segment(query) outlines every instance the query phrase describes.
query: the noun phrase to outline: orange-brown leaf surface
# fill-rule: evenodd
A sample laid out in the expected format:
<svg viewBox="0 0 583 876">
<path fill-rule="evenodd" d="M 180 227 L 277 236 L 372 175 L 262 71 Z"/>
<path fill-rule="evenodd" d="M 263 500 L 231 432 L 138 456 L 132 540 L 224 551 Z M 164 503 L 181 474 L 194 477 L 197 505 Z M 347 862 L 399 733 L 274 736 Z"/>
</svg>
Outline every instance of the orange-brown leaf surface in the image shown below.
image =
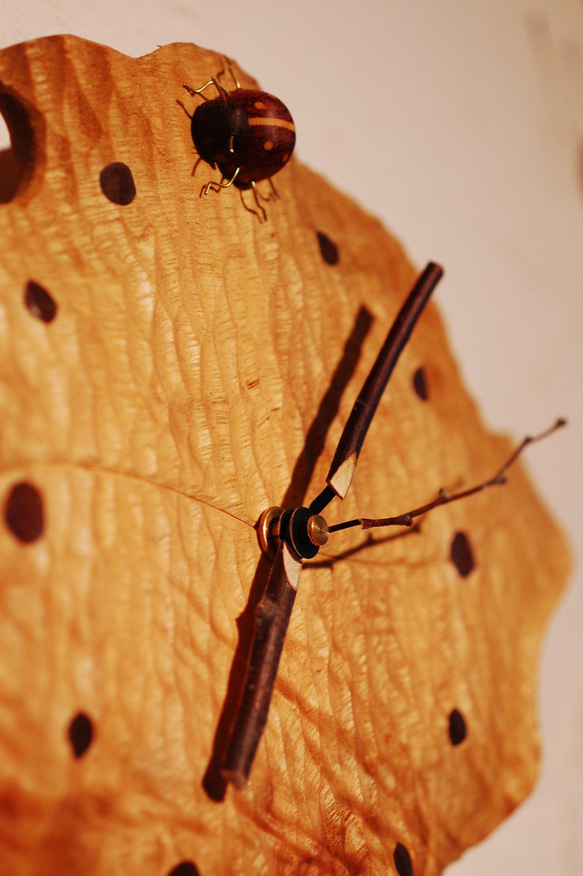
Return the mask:
<svg viewBox="0 0 583 876">
<path fill-rule="evenodd" d="M 490 831 L 530 792 L 537 772 L 536 688 L 541 637 L 562 588 L 568 562 L 564 541 L 517 465 L 505 486 L 431 513 L 417 532 L 337 533 L 304 572 L 287 636 L 269 718 L 246 792 L 223 787 L 217 767 L 252 626 L 252 612 L 268 572 L 253 527 L 267 505 L 311 500 L 320 490 L 351 404 L 416 273 L 398 243 L 372 218 L 294 159 L 275 179 L 282 199 L 267 203 L 267 223 L 245 210 L 234 188 L 199 198 L 201 186 L 219 173 L 194 155 L 188 116 L 197 104 L 181 85 L 200 86 L 221 69 L 221 56 L 188 44 L 171 45 L 137 60 L 74 37 L 51 37 L 0 51 L 0 106 L 10 126 L 20 185 L 0 205 L 1 496 L 0 555 L 0 853 L 3 871 L 14 876 L 142 876 L 248 874 L 435 874 Z M 420 321 L 376 413 L 348 499 L 332 504 L 327 521 L 402 513 L 433 498 L 440 487 L 460 489 L 493 475 L 510 450 L 507 440 L 487 434 L 463 387 L 433 304 Z M 414 374 L 424 369 L 428 399 L 415 390 Z"/>
</svg>

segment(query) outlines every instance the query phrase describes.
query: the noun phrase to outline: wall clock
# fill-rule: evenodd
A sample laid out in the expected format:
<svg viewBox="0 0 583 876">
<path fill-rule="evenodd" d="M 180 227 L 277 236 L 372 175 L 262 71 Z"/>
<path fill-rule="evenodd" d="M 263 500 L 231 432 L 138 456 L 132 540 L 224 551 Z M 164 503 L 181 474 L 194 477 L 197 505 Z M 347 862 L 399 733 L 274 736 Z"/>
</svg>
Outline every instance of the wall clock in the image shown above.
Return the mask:
<svg viewBox="0 0 583 876">
<path fill-rule="evenodd" d="M 136 60 L 73 37 L 49 37 L 0 52 L 0 107 L 10 126 L 19 181 L 0 208 L 4 246 L 0 262 L 3 430 L 2 455 L 0 743 L 2 751 L 0 840 L 5 867 L 13 873 L 292 874 L 435 874 L 494 828 L 530 791 L 537 768 L 536 669 L 542 633 L 562 588 L 568 563 L 564 542 L 518 465 L 505 489 L 438 510 L 409 535 L 344 531 L 304 569 L 281 660 L 268 722 L 245 793 L 222 784 L 217 759 L 225 740 L 252 630 L 252 616 L 270 565 L 258 545 L 256 522 L 269 505 L 295 506 L 319 491 L 356 394 L 416 274 L 399 243 L 366 213 L 293 158 L 276 178 L 281 197 L 261 224 L 230 191 L 199 199 L 189 122 L 180 106 L 184 82 L 204 83 L 220 64 L 220 55 L 181 43 Z M 437 310 L 427 306 L 377 409 L 350 493 L 329 521 L 399 512 L 431 500 L 440 486 L 458 490 L 493 474 L 511 451 L 507 439 L 487 434 L 459 378 Z M 236 67 L 243 87 L 258 86 Z"/>
</svg>

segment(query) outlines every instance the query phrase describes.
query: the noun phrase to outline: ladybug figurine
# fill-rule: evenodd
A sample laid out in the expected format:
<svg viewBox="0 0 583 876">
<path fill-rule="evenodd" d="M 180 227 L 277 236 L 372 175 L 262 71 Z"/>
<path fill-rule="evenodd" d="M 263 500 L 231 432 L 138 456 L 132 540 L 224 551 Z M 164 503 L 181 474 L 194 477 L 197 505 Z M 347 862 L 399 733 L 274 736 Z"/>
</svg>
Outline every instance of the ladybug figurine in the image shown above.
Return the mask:
<svg viewBox="0 0 583 876">
<path fill-rule="evenodd" d="M 261 221 L 268 218 L 259 200 L 261 196 L 255 183 L 268 179 L 273 192 L 278 195 L 271 178 L 282 169 L 291 157 L 295 143 L 295 126 L 290 112 L 278 98 L 263 91 L 242 88 L 228 60 L 227 65 L 236 87 L 229 92 L 219 79 L 224 70 L 196 90 L 186 83 L 185 88 L 191 96 L 199 95 L 212 85 L 217 89 L 218 96 L 199 105 L 191 117 L 191 135 L 199 158 L 192 173 L 202 159 L 222 173 L 221 182 L 210 181 L 204 185 L 200 195 L 234 185 L 241 192 L 251 188 L 259 212 L 249 209 L 241 196 L 244 208 L 256 214 Z"/>
</svg>

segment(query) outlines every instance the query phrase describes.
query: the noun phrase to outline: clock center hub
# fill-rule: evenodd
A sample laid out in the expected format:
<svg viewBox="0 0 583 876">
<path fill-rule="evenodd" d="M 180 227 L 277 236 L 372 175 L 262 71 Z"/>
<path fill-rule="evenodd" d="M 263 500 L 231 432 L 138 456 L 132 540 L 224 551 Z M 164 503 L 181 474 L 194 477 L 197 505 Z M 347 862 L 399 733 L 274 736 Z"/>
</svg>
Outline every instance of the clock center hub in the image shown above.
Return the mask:
<svg viewBox="0 0 583 876">
<path fill-rule="evenodd" d="M 263 551 L 269 556 L 273 556 L 279 542 L 284 541 L 299 559 L 310 559 L 317 555 L 320 548 L 327 543 L 329 536 L 329 528 L 325 519 L 319 514 L 315 514 L 306 507 L 285 510 L 278 506 L 273 506 L 265 510 L 259 520 L 257 528 L 260 545 Z"/>
</svg>

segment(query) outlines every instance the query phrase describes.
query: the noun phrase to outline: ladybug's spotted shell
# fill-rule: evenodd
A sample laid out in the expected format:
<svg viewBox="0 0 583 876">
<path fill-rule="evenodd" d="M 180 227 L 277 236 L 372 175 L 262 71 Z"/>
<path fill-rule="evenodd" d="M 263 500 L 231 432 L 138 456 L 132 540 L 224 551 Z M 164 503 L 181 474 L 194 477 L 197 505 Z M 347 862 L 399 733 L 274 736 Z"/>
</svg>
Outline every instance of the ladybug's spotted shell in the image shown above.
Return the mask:
<svg viewBox="0 0 583 876">
<path fill-rule="evenodd" d="M 194 112 L 191 124 L 191 133 L 195 148 L 200 157 L 213 167 L 217 166 L 225 179 L 231 179 L 238 168 L 240 169 L 234 184 L 240 188 L 248 188 L 252 183 L 272 177 L 283 168 L 291 156 L 295 145 L 295 126 L 289 110 L 278 98 L 265 92 L 247 89 L 237 89 L 215 99 L 204 102 Z"/>
</svg>

